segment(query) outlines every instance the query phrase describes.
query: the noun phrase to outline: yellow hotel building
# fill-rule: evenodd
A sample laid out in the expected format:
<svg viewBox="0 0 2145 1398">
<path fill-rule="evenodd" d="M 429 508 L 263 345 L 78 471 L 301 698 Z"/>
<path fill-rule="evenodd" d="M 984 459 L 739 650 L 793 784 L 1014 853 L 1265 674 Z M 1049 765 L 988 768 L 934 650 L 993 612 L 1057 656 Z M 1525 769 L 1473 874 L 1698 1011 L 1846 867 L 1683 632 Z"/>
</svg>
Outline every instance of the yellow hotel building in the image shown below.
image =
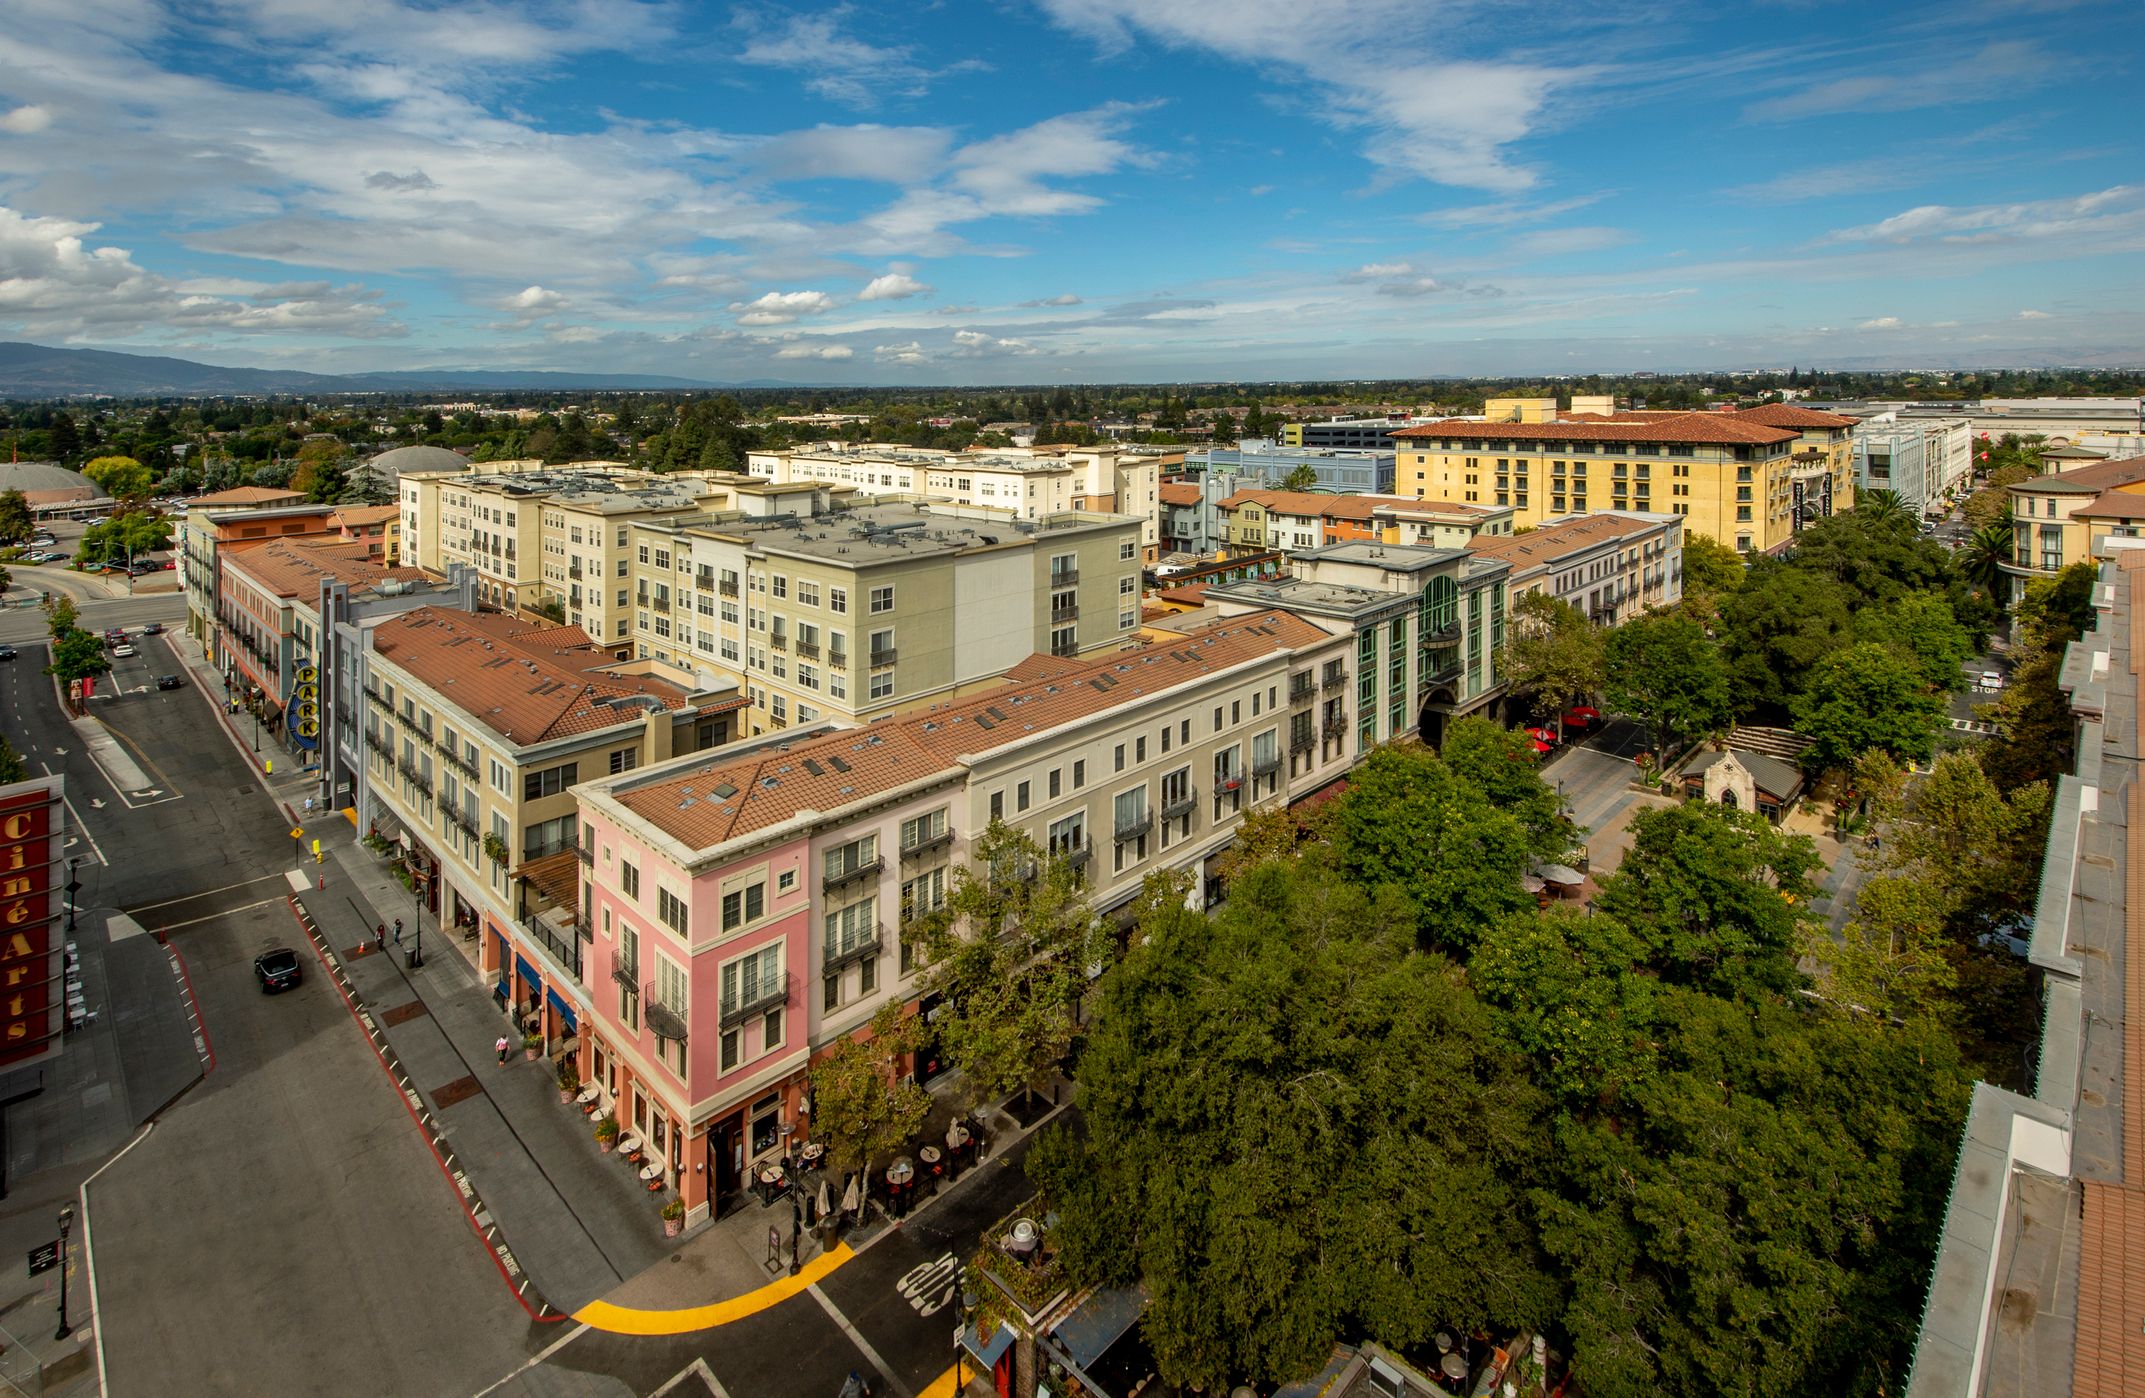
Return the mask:
<svg viewBox="0 0 2145 1398">
<path fill-rule="evenodd" d="M 1592 413 L 1538 421 L 1443 420 L 1396 432 L 1396 490 L 1424 497 L 1512 507 L 1514 527 L 1533 526 L 1566 515 L 1609 509 L 1680 514 L 1689 529 L 1746 553 L 1766 553 L 1785 546 L 1803 525 L 1851 504 L 1852 419 L 1779 404 L 1741 411 Z"/>
</svg>

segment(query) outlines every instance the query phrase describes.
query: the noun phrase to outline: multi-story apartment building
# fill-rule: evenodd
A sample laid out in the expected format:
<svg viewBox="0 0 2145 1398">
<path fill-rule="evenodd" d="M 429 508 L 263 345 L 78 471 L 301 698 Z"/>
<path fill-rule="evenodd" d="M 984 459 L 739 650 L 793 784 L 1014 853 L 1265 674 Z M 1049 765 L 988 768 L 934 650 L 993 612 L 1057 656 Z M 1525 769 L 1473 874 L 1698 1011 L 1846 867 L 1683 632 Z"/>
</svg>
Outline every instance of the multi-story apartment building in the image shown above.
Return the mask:
<svg viewBox="0 0 2145 1398">
<path fill-rule="evenodd" d="M 1889 413 L 1859 422 L 1853 429 L 1851 468 L 1857 491 L 1893 490 L 1918 516 L 1931 517 L 1942 514 L 1970 488 L 1974 440 L 1965 418 L 1899 418 Z"/>
<path fill-rule="evenodd" d="M 2046 474 L 2009 486 L 2014 535 L 2012 558 L 2002 565 L 2005 573 L 2018 580 L 2013 599 L 2022 594 L 2023 581 L 2054 576 L 2066 567 L 2093 558 L 2095 535 L 2113 532 L 2128 506 L 2120 497 L 2145 488 L 2145 457 L 2109 461 L 2057 474 Z"/>
<path fill-rule="evenodd" d="M 1613 626 L 1653 607 L 1676 605 L 1681 599 L 1683 517 L 1677 515 L 1611 511 L 1554 521 L 1523 535 L 1480 539 L 1470 549 L 1478 557 L 1501 559 L 1510 565 L 1507 594 L 1513 604 L 1532 592 L 1546 592 L 1577 608 L 1599 625 Z"/>
<path fill-rule="evenodd" d="M 1159 492 L 1162 464 L 1181 461 L 1181 456 L 1126 446 L 998 448 L 953 454 L 895 446 L 834 444 L 810 449 L 748 454 L 748 473 L 779 484 L 810 480 L 851 487 L 862 496 L 900 496 L 1001 509 L 1027 521 L 1070 511 L 1134 515 L 1142 519 L 1141 557 L 1150 562 L 1160 553 Z"/>
<path fill-rule="evenodd" d="M 330 522 L 335 506 L 305 504 L 300 493 L 256 487 L 246 487 L 205 495 L 195 500 L 175 530 L 177 568 L 188 605 L 187 633 L 214 659 L 215 623 L 219 585 L 217 559 L 220 548 L 233 541 L 275 538 L 334 537 Z"/>
<path fill-rule="evenodd" d="M 1855 498 L 1855 430 L 1861 420 L 1786 403 L 1777 403 L 1732 410 L 1729 415 L 1745 422 L 1797 431 L 1801 439 L 1792 452 L 1789 479 L 1792 529 L 1795 533 L 1817 520 L 1851 508 Z"/>
<path fill-rule="evenodd" d="M 1294 448 L 1393 451 L 1399 445 L 1397 438 L 1399 431 L 1423 420 L 1404 416 L 1319 421 L 1286 424 L 1280 429 L 1279 442 L 1283 447 Z"/>
<path fill-rule="evenodd" d="M 1459 550 L 1350 542 L 1294 556 L 1292 577 L 1210 586 L 1202 599 L 1226 617 L 1259 608 L 1281 607 L 1342 633 L 1352 645 L 1354 677 L 1348 705 L 1357 756 L 1379 743 L 1412 733 L 1436 747 L 1452 719 L 1487 710 L 1506 690 L 1499 667 L 1509 614 L 1508 563 Z M 1335 715 L 1327 711 L 1320 720 L 1323 732 Z"/>
<path fill-rule="evenodd" d="M 740 697 L 731 689 L 689 690 L 611 655 L 573 627 L 537 627 L 511 616 L 423 607 L 389 618 L 339 627 L 333 670 L 353 716 L 348 726 L 362 746 L 353 802 L 361 828 L 397 843 L 426 909 L 475 947 L 474 959 L 519 1020 L 550 1039 L 577 1032 L 586 1008 L 587 903 L 582 899 L 574 789 L 579 783 L 722 747 L 729 742 Z"/>
<path fill-rule="evenodd" d="M 628 489 L 583 489 L 553 495 L 543 503 L 541 514 L 542 575 L 546 598 L 558 602 L 558 614 L 622 657 L 632 653 L 635 611 L 632 599 L 634 559 L 641 551 L 633 540 L 633 526 L 658 519 L 694 520 L 712 518 L 733 505 L 735 487 L 757 485 L 743 476 L 715 480 L 695 476 L 656 481 Z"/>
<path fill-rule="evenodd" d="M 1352 540 L 1375 540 L 1440 547 L 1463 546 L 1478 535 L 1510 533 L 1514 511 L 1510 506 L 1490 506 L 1409 496 L 1331 495 L 1309 492 L 1243 489 L 1217 503 L 1225 528 L 1224 547 L 1240 551 L 1275 549 L 1298 552 Z"/>
<path fill-rule="evenodd" d="M 355 593 L 390 593 L 424 581 L 418 569 L 388 569 L 367 559 L 365 543 L 312 542 L 271 538 L 251 543 L 225 544 L 218 557 L 217 645 L 227 696 L 244 699 L 276 742 L 294 750 L 310 752 L 318 748 L 318 730 L 304 731 L 313 724 L 286 723 L 286 711 L 299 687 L 317 682 L 310 677 L 322 647 L 318 602 L 323 581 L 339 584 Z M 318 713 L 297 716 L 317 720 Z"/>
<path fill-rule="evenodd" d="M 1822 472 L 1837 500 L 1852 490 L 1844 481 L 1847 458 L 1834 469 L 1813 461 L 1801 427 L 1767 425 L 1738 412 L 1593 414 L 1537 423 L 1500 423 L 1454 418 L 1401 431 L 1400 490 L 1461 500 L 1469 489 L 1487 493 L 1488 502 L 1514 507 L 1516 525 L 1535 526 L 1557 516 L 1604 508 L 1681 514 L 1690 529 L 1749 554 L 1786 547 L 1799 528 L 1798 497 L 1808 507 L 1811 484 Z"/>
<path fill-rule="evenodd" d="M 1020 828 L 1082 871 L 1099 911 L 1120 909 L 1154 869 L 1204 870 L 1252 805 L 1293 801 L 1329 785 L 1352 765 L 1348 638 L 1270 609 L 1217 623 L 1164 644 L 1097 658 L 1032 657 L 990 690 L 861 729 L 753 743 L 748 751 L 590 783 L 578 789 L 594 934 L 583 1076 L 604 1091 L 620 1122 L 649 1144 L 695 1220 L 733 1193 L 749 1171 L 809 1132 L 803 1076 L 814 1049 L 861 1026 L 886 1001 L 920 1002 L 925 988 L 921 950 L 907 934 L 914 917 L 940 906 L 973 840 L 995 819 Z M 1321 731 L 1317 706 L 1339 695 L 1344 711 Z"/>
<path fill-rule="evenodd" d="M 1246 439 L 1232 449 L 1204 449 L 1187 452 L 1184 463 L 1186 470 L 1204 476 L 1225 475 L 1237 478 L 1243 486 L 1281 489 L 1301 470 L 1308 467 L 1315 479 L 1314 490 L 1338 494 L 1386 494 L 1394 489 L 1396 454 L 1391 450 L 1356 450 L 1286 447 L 1267 439 Z"/>
<path fill-rule="evenodd" d="M 1515 511 L 1510 507 L 1406 497 L 1399 497 L 1375 507 L 1372 518 L 1374 536 L 1383 543 L 1434 548 L 1467 548 L 1479 539 L 1511 536 Z"/>
<path fill-rule="evenodd" d="M 1125 642 L 1139 625 L 1140 519 L 1072 510 L 1027 519 L 1002 510 L 886 498 L 844 507 L 832 486 L 738 486 L 735 513 L 710 521 L 643 520 L 630 531 L 635 654 L 698 675 L 736 677 L 751 696 L 750 732 L 763 732 L 797 723 L 860 724 L 990 682 L 1036 650 L 1073 656 Z"/>
<path fill-rule="evenodd" d="M 335 507 L 331 519 L 336 537 L 342 541 L 365 544 L 367 559 L 394 567 L 398 563 L 400 507 L 391 505 L 340 505 Z"/>
</svg>

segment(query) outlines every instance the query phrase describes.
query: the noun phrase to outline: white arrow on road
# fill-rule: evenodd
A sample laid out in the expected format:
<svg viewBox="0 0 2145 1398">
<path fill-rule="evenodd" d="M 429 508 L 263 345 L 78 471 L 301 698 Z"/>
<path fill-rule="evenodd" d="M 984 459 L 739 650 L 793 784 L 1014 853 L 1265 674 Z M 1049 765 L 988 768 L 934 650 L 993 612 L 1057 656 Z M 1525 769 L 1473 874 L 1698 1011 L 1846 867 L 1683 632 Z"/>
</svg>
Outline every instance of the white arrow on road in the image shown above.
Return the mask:
<svg viewBox="0 0 2145 1398">
<path fill-rule="evenodd" d="M 104 808 L 105 804 L 101 798 L 92 797 L 89 802 L 90 808 L 100 810 Z"/>
</svg>

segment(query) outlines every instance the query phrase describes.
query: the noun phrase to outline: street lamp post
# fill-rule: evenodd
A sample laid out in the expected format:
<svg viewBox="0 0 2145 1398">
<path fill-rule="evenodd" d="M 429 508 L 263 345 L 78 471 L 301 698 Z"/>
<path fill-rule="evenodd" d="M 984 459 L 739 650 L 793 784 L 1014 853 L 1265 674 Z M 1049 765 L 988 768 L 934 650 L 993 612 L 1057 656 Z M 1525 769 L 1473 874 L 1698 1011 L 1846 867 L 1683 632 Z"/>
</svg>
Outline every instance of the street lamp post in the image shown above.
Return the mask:
<svg viewBox="0 0 2145 1398">
<path fill-rule="evenodd" d="M 973 1318 L 978 1299 L 974 1291 L 964 1285 L 959 1296 L 959 1310 L 953 1338 L 955 1381 L 952 1398 L 958 1398 L 963 1391 L 966 1382 L 963 1370 L 964 1356 L 963 1334 Z"/>
<path fill-rule="evenodd" d="M 422 919 L 427 878 L 425 874 L 413 871 L 412 885 L 414 897 L 413 920 L 413 944 L 407 955 L 407 965 L 411 968 L 421 967 L 424 963 L 422 948 Z"/>
<path fill-rule="evenodd" d="M 72 1332 L 67 1315 L 67 1251 L 68 1237 L 74 1217 L 74 1208 L 71 1202 L 62 1204 L 58 1217 L 58 1225 L 60 1233 L 59 1264 L 60 1275 L 59 1318 L 55 1340 L 64 1340 Z"/>
<path fill-rule="evenodd" d="M 76 929 L 76 914 L 79 900 L 78 893 L 79 886 L 76 876 L 76 869 L 81 861 L 80 857 L 69 857 L 67 863 L 68 873 L 67 896 L 67 930 L 71 935 Z"/>
</svg>

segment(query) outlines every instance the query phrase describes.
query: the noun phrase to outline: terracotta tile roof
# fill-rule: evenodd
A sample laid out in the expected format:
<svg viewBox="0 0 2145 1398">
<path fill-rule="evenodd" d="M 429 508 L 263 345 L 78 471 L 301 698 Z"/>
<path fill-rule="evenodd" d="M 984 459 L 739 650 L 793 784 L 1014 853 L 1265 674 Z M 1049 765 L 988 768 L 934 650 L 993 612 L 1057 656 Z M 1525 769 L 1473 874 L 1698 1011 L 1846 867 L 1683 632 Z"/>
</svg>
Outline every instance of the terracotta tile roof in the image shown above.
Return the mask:
<svg viewBox="0 0 2145 1398">
<path fill-rule="evenodd" d="M 1800 429 L 1821 428 L 1849 428 L 1857 425 L 1857 419 L 1783 403 L 1777 403 L 1733 410 L 1729 415 L 1741 420 L 1776 427 Z"/>
<path fill-rule="evenodd" d="M 1164 482 L 1159 487 L 1158 493 L 1161 503 L 1174 506 L 1189 506 L 1198 504 L 1201 496 L 1200 485 L 1189 482 Z"/>
<path fill-rule="evenodd" d="M 2087 504 L 2074 507 L 2072 517 L 2122 518 L 2129 519 L 2145 518 L 2145 493 L 2119 488 L 2112 488 L 2103 492 Z"/>
<path fill-rule="evenodd" d="M 244 486 L 220 491 L 193 498 L 187 502 L 190 508 L 303 502 L 305 496 L 300 492 L 279 488 Z"/>
<path fill-rule="evenodd" d="M 398 519 L 400 511 L 398 506 L 391 504 L 337 507 L 333 515 L 338 524 L 352 526 L 382 523 Z"/>
<path fill-rule="evenodd" d="M 2140 1307 L 2145 1305 L 2145 1190 L 2097 1181 L 2085 1181 L 2080 1242 L 2080 1266 L 2075 1358 L 2070 1392 L 2073 1398 L 2131 1398 L 2145 1391 L 2145 1334 L 2141 1334 Z"/>
<path fill-rule="evenodd" d="M 1234 510 L 1249 502 L 1261 505 L 1271 514 L 1277 514 L 1362 521 L 1368 522 L 1376 509 L 1386 506 L 1415 506 L 1422 503 L 1411 497 L 1354 494 L 1346 495 L 1330 495 L 1321 493 L 1254 488 L 1239 491 L 1221 502 L 1221 508 Z"/>
<path fill-rule="evenodd" d="M 317 600 L 320 578 L 330 577 L 355 589 L 369 588 L 388 580 L 422 582 L 425 574 L 413 567 L 387 568 L 368 560 L 369 546 L 361 542 L 310 542 L 288 539 L 270 539 L 257 542 L 225 543 L 221 554 L 227 569 L 244 575 L 274 596 L 301 601 Z"/>
<path fill-rule="evenodd" d="M 578 625 L 566 624 L 562 625 L 529 625 L 526 629 L 510 633 L 510 639 L 520 645 L 543 649 L 566 650 L 595 646 L 595 641 Z"/>
<path fill-rule="evenodd" d="M 765 830 L 801 815 L 828 813 L 920 781 L 952 775 L 963 758 L 1079 721 L 1205 677 L 1246 660 L 1330 641 L 1329 633 L 1301 618 L 1279 610 L 1222 621 L 1172 640 L 1083 661 L 1034 656 L 1007 674 L 1015 683 L 901 718 L 788 743 L 734 762 L 711 761 L 650 784 L 617 791 L 616 800 L 672 837 L 699 851 Z"/>
<path fill-rule="evenodd" d="M 1408 497 L 1386 497 L 1386 503 L 1379 506 L 1379 510 L 1397 514 L 1430 513 L 1487 516 L 1498 512 L 1495 508 L 1478 504 L 1436 499 Z"/>
<path fill-rule="evenodd" d="M 2077 469 L 2037 476 L 2013 485 L 2012 490 L 2038 493 L 2097 494 L 2106 489 L 2145 480 L 2145 457 L 2132 457 L 2104 461 Z"/>
<path fill-rule="evenodd" d="M 1157 599 L 1194 606 L 1203 605 L 1203 599 L 1211 584 L 1203 582 L 1197 582 L 1170 586 L 1159 589 L 1153 594 Z"/>
<path fill-rule="evenodd" d="M 373 630 L 375 652 L 431 688 L 470 717 L 522 746 L 640 721 L 646 706 L 598 703 L 647 695 L 669 711 L 686 707 L 689 697 L 679 687 L 647 677 L 604 674 L 603 668 L 617 663 L 609 653 L 586 645 L 554 645 L 530 639 L 578 634 L 578 628 L 531 628 L 525 621 L 495 613 L 466 613 L 425 606 L 383 623 Z"/>
<path fill-rule="evenodd" d="M 1466 545 L 1470 553 L 1510 561 L 1515 568 L 1552 560 L 1610 539 L 1643 533 L 1660 527 L 1656 523 L 1610 514 L 1594 514 L 1546 524 L 1522 535 L 1478 537 Z"/>
<path fill-rule="evenodd" d="M 1633 421 L 1627 414 L 1614 419 L 1572 420 L 1536 424 L 1496 423 L 1451 419 L 1404 429 L 1394 435 L 1406 439 L 1469 439 L 1521 441 L 1602 441 L 1606 442 L 1751 445 L 1781 444 L 1796 439 L 1800 432 L 1741 420 L 1737 416 L 1723 413 L 1686 412 Z"/>
</svg>

